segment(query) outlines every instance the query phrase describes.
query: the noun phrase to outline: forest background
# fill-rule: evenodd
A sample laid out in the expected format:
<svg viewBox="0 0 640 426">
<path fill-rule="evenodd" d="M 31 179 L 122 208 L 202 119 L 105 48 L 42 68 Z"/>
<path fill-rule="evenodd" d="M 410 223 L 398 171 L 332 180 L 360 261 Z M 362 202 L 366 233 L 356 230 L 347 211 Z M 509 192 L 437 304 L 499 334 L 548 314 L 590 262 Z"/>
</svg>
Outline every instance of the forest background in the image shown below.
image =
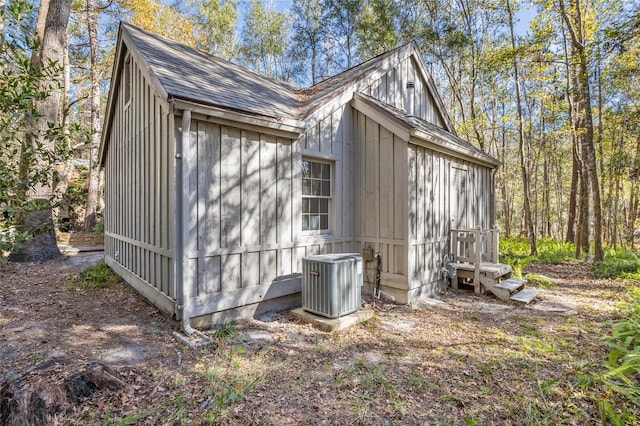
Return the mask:
<svg viewBox="0 0 640 426">
<path fill-rule="evenodd" d="M 597 261 L 604 258 L 603 246 L 634 246 L 634 234 L 640 238 L 640 0 L 302 0 L 266 2 L 262 0 L 192 0 L 171 2 L 158 0 L 0 0 L 0 138 L 3 144 L 0 153 L 0 242 L 5 250 L 23 244 L 28 232 L 43 228 L 46 220 L 29 218 L 29 212 L 53 210 L 56 226 L 90 231 L 100 226 L 100 173 L 97 163 L 102 115 L 107 96 L 119 21 L 125 21 L 268 75 L 303 86 L 313 85 L 387 50 L 414 40 L 419 47 L 460 136 L 499 159 L 503 164 L 496 174 L 497 223 L 505 236 L 527 236 L 531 253 L 536 253 L 539 240 L 550 238 L 576 243 L 576 257 L 591 253 Z"/>
</svg>

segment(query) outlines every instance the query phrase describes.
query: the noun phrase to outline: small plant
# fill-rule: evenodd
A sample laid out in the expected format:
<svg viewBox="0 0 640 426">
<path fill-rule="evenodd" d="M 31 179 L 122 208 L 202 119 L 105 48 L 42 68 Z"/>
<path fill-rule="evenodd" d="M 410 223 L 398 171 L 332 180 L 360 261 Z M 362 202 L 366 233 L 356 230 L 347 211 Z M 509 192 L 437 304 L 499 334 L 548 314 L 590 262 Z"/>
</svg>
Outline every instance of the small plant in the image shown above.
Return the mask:
<svg viewBox="0 0 640 426">
<path fill-rule="evenodd" d="M 218 340 L 221 344 L 225 342 L 237 334 L 237 329 L 233 324 L 225 323 L 218 329 L 213 333 L 213 338 Z"/>
<path fill-rule="evenodd" d="M 96 223 L 96 224 L 92 230 L 92 233 L 98 236 L 100 236 L 104 235 L 104 220 L 101 219 L 100 221 Z"/>
<path fill-rule="evenodd" d="M 527 282 L 533 285 L 536 285 L 542 288 L 550 288 L 556 285 L 554 281 L 550 278 L 543 275 L 537 274 L 527 274 L 526 277 Z"/>
<path fill-rule="evenodd" d="M 120 281 L 120 279 L 105 263 L 100 263 L 68 278 L 69 288 L 71 291 L 75 290 L 79 287 L 86 289 L 106 288 Z"/>
</svg>

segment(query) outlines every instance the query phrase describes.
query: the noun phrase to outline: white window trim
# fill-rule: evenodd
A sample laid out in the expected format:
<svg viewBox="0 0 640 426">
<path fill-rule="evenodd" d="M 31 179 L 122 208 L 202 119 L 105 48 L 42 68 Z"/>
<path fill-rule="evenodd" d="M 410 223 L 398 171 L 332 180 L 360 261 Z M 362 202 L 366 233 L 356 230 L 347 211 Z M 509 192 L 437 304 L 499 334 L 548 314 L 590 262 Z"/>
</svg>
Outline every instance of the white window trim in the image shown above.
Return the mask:
<svg viewBox="0 0 640 426">
<path fill-rule="evenodd" d="M 335 198 L 335 172 L 336 162 L 332 160 L 308 156 L 303 156 L 300 161 L 300 167 L 302 166 L 302 162 L 307 161 L 314 163 L 325 164 L 330 165 L 330 196 L 310 196 L 302 195 L 302 173 L 300 180 L 301 189 L 300 200 L 307 198 L 324 199 L 329 199 L 328 212 L 328 229 L 314 230 L 302 230 L 302 224 L 303 208 L 301 208 L 300 215 L 300 231 L 302 236 L 309 236 L 332 237 L 335 224 L 334 218 L 335 214 L 335 210 L 334 206 Z"/>
</svg>

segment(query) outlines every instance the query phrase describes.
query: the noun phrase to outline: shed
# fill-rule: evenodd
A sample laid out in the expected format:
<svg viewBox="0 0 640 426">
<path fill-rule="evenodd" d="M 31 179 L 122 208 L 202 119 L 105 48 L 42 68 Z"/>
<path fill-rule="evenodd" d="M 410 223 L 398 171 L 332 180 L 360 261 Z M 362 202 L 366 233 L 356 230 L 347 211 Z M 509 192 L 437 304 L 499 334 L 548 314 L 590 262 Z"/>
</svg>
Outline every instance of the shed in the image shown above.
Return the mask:
<svg viewBox="0 0 640 426">
<path fill-rule="evenodd" d="M 449 251 L 449 231 L 453 228 L 490 227 L 494 220 L 494 172 L 499 162 L 460 138 L 456 134 L 415 43 L 410 43 L 378 56 L 310 88 L 301 89 L 126 24 L 121 23 L 99 155 L 105 172 L 105 262 L 161 310 L 181 320 L 187 333 L 192 325 L 206 326 L 300 303 L 302 257 L 324 253 L 360 252 L 367 246 L 382 256 L 380 289 L 398 302 L 407 303 L 420 296 L 435 294 L 443 280 L 443 258 Z M 365 289 L 371 290 L 376 277 L 371 261 L 365 271 Z"/>
</svg>

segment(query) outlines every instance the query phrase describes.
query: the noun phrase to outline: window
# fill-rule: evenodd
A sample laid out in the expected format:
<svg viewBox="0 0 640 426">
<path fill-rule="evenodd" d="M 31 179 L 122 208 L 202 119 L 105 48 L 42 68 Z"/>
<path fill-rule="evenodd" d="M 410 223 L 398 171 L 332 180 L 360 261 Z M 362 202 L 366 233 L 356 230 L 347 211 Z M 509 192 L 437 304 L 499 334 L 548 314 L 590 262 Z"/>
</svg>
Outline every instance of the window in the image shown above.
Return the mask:
<svg viewBox="0 0 640 426">
<path fill-rule="evenodd" d="M 302 162 L 302 231 L 329 231 L 329 216 L 331 197 L 331 164 L 304 160 Z"/>
</svg>

